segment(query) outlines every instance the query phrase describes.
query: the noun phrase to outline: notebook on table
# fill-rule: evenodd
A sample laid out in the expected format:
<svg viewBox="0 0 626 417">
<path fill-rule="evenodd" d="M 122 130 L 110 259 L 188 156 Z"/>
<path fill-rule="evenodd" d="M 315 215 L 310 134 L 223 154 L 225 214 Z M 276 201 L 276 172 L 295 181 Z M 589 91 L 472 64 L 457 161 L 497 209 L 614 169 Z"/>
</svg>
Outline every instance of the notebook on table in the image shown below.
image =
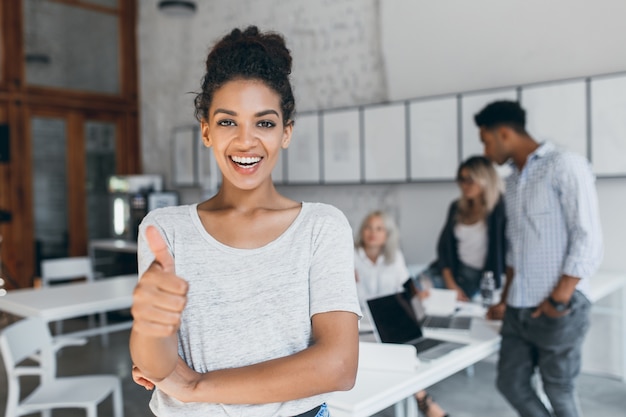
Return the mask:
<svg viewBox="0 0 626 417">
<path fill-rule="evenodd" d="M 457 295 L 456 291 L 447 289 L 429 289 L 430 294 L 428 298 L 421 300 L 416 297 L 412 300 L 416 315 L 422 326 L 422 327 L 432 329 L 445 329 L 470 331 L 472 318 L 467 316 L 458 316 L 454 315 L 456 311 L 456 304 Z"/>
<path fill-rule="evenodd" d="M 414 345 L 418 358 L 425 361 L 434 360 L 458 348 L 465 346 L 465 344 L 445 341 L 424 337 L 420 323 L 411 304 L 411 298 L 402 292 L 367 300 L 367 314 L 369 314 L 376 338 L 379 342 Z"/>
<path fill-rule="evenodd" d="M 412 306 L 419 322 L 423 328 L 442 330 L 448 329 L 458 331 L 470 331 L 472 318 L 467 316 L 454 316 L 457 309 L 457 294 L 455 290 L 434 288 L 430 288 L 428 297 L 422 300 L 417 297 L 411 299 Z M 404 286 L 406 295 L 414 293 L 410 287 L 415 284 L 409 279 Z"/>
</svg>

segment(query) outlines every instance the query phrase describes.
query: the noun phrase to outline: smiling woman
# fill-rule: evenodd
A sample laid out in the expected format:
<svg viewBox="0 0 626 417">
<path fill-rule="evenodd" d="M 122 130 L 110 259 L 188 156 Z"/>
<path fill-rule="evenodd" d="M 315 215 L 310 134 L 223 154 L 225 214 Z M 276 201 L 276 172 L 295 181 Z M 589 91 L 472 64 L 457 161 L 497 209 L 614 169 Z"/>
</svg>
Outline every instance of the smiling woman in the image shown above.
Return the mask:
<svg viewBox="0 0 626 417">
<path fill-rule="evenodd" d="M 206 146 L 212 147 L 218 165 L 223 175 L 224 186 L 229 187 L 237 183 L 242 187 L 248 189 L 255 188 L 262 182 L 271 182 L 271 172 L 276 163 L 280 149 L 288 147 L 291 137 L 293 121 L 283 119 L 280 103 L 280 96 L 264 83 L 256 80 L 240 80 L 228 81 L 213 94 L 212 104 L 209 109 L 209 117 L 201 120 L 202 136 Z"/>
<path fill-rule="evenodd" d="M 348 221 L 339 210 L 327 204 L 295 202 L 279 194 L 270 177 L 281 149 L 289 147 L 292 135 L 295 103 L 290 84 L 291 58 L 282 36 L 250 27 L 242 31 L 237 28 L 215 45 L 206 60 L 206 73 L 195 102 L 204 145 L 212 150 L 223 179 L 216 196 L 198 204 L 160 209 L 148 213 L 140 228 L 138 247 L 140 281 L 135 290 L 132 311 L 134 320 L 130 345 L 135 382 L 154 391 L 150 406 L 155 415 L 216 416 L 329 416 L 324 401 L 327 392 L 350 389 L 354 385 L 358 359 L 358 320 L 360 313 L 354 280 L 352 234 Z"/>
</svg>

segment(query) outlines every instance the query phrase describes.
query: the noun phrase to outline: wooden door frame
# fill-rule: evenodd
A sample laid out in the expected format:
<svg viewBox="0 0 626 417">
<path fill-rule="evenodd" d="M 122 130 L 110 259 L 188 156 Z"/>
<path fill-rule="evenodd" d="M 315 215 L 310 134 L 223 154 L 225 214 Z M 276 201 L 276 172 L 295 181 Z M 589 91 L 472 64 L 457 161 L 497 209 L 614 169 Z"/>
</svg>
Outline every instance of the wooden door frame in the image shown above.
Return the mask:
<svg viewBox="0 0 626 417">
<path fill-rule="evenodd" d="M 11 160 L 7 163 L 0 163 L 0 208 L 12 213 L 11 222 L 0 225 L 3 241 L 0 256 L 5 265 L 7 275 L 12 277 L 16 285 L 9 283 L 7 288 L 32 286 L 35 269 L 34 232 L 30 120 L 33 114 L 39 115 L 43 113 L 71 115 L 67 128 L 68 144 L 83 136 L 82 144 L 68 150 L 68 163 L 73 167 L 80 166 L 78 157 L 84 161 L 84 120 L 100 120 L 99 115 L 115 119 L 116 125 L 116 169 L 118 174 L 141 174 L 140 158 L 138 85 L 137 74 L 136 32 L 137 9 L 136 0 L 120 0 L 118 9 L 112 13 L 119 15 L 120 93 L 115 95 L 50 88 L 26 85 L 23 60 L 14 58 L 23 56 L 23 0 L 0 1 L 0 41 L 1 65 L 0 90 L 0 120 L 9 124 Z M 84 182 L 85 175 L 83 162 L 83 172 L 68 172 L 68 185 L 72 191 L 68 204 L 71 232 L 75 237 L 70 244 L 70 254 L 85 254 L 87 250 L 86 209 L 80 210 L 76 208 L 86 201 Z M 74 6 L 94 8 L 76 0 L 52 0 Z"/>
</svg>

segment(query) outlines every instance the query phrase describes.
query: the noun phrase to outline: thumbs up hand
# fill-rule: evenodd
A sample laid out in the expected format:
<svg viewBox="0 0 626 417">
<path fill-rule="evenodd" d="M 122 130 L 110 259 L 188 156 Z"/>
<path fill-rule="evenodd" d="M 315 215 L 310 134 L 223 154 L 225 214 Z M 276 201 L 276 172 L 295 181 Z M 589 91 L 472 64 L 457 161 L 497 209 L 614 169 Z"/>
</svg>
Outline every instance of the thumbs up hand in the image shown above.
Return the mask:
<svg viewBox="0 0 626 417">
<path fill-rule="evenodd" d="M 175 263 L 162 236 L 154 226 L 149 226 L 146 230 L 146 239 L 151 250 L 155 257 L 154 261 L 140 279 L 134 290 L 131 311 L 134 320 L 133 331 L 148 336 L 163 338 L 175 335 L 180 325 L 181 316 L 187 300 L 188 282 L 175 274 Z"/>
</svg>

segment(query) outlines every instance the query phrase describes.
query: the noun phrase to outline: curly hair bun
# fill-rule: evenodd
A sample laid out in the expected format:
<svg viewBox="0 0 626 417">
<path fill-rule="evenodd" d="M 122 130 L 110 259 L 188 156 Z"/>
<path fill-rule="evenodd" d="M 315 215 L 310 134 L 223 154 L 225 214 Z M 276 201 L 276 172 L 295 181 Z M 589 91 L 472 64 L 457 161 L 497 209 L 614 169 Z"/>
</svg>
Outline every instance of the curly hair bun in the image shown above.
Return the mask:
<svg viewBox="0 0 626 417">
<path fill-rule="evenodd" d="M 295 103 L 289 78 L 292 67 L 292 58 L 284 38 L 281 34 L 273 32 L 262 32 L 255 26 L 249 26 L 243 30 L 236 28 L 218 42 L 211 50 L 206 61 L 206 72 L 202 84 L 202 92 L 196 98 L 196 117 L 201 118 L 206 117 L 213 94 L 216 90 L 227 82 L 236 79 L 256 79 L 262 81 L 280 95 L 284 121 L 291 120 L 295 107 Z"/>
</svg>

